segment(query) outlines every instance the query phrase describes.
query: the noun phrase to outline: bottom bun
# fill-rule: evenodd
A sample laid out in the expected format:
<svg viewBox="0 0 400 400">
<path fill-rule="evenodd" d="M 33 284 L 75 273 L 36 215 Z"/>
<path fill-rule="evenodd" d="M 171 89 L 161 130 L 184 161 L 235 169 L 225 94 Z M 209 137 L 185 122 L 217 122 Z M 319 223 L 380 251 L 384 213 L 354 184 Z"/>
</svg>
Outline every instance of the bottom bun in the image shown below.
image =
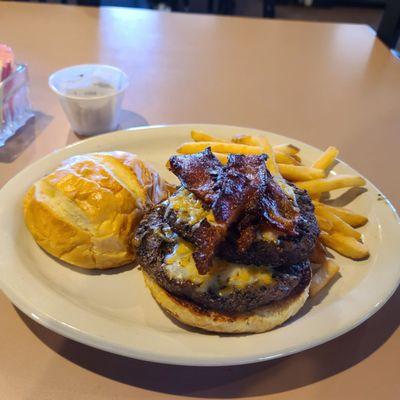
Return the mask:
<svg viewBox="0 0 400 400">
<path fill-rule="evenodd" d="M 224 314 L 210 310 L 206 310 L 197 306 L 192 302 L 175 297 L 160 286 L 147 274 L 143 270 L 144 280 L 152 295 L 159 305 L 169 314 L 179 321 L 187 325 L 209 331 L 227 333 L 261 333 L 272 329 L 280 325 L 293 316 L 301 309 L 308 297 L 309 288 L 308 286 L 301 292 L 288 298 L 263 307 L 258 308 L 252 311 L 233 316 Z"/>
</svg>

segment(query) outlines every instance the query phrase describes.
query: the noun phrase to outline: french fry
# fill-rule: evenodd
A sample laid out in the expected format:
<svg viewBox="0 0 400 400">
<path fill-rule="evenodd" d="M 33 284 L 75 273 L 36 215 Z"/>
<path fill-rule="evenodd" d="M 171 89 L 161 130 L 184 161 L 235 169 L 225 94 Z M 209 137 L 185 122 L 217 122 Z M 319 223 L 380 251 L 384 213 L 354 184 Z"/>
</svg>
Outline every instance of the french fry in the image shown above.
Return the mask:
<svg viewBox="0 0 400 400">
<path fill-rule="evenodd" d="M 242 134 L 236 134 L 231 140 L 232 142 L 238 144 L 242 144 L 252 146 L 262 147 L 259 145 L 259 141 L 257 141 L 255 136 L 246 135 Z"/>
<path fill-rule="evenodd" d="M 319 237 L 322 243 L 326 246 L 336 251 L 346 257 L 351 258 L 356 260 L 365 258 L 369 256 L 369 252 L 366 246 L 352 237 L 344 235 L 340 233 L 334 233 L 330 234 L 322 231 Z"/>
<path fill-rule="evenodd" d="M 283 145 L 279 145 L 273 146 L 273 150 L 276 151 L 287 154 L 292 156 L 297 154 L 300 150 L 301 149 L 296 146 L 291 144 L 281 144 Z"/>
<path fill-rule="evenodd" d="M 318 179 L 301 182 L 297 182 L 296 184 L 299 188 L 307 190 L 310 195 L 326 192 L 342 188 L 355 187 L 365 186 L 366 182 L 365 180 L 359 176 L 349 175 L 340 175 L 328 178 Z"/>
<path fill-rule="evenodd" d="M 212 142 L 226 142 L 225 140 L 221 139 L 201 131 L 193 130 L 191 132 L 191 136 L 194 141 L 197 142 L 207 141 Z"/>
<path fill-rule="evenodd" d="M 294 182 L 299 181 L 304 181 L 316 179 L 324 177 L 324 173 L 322 170 L 304 166 L 299 166 L 287 164 L 282 164 L 278 163 L 278 167 L 281 174 L 284 178 Z"/>
<path fill-rule="evenodd" d="M 312 274 L 316 274 L 314 273 L 319 270 L 321 268 L 321 264 L 315 263 L 311 263 L 310 267 L 311 267 Z"/>
<path fill-rule="evenodd" d="M 321 268 L 316 271 L 313 275 L 311 281 L 310 288 L 309 292 L 311 297 L 315 296 L 319 292 L 334 278 L 339 271 L 340 268 L 336 262 L 330 259 L 325 259 L 321 266 Z"/>
<path fill-rule="evenodd" d="M 268 170 L 270 171 L 272 175 L 279 175 L 280 173 L 277 165 L 275 159 L 275 153 L 274 153 L 271 145 L 266 137 L 258 137 L 258 142 L 259 140 L 260 145 L 268 156 L 267 162 L 266 162 Z"/>
<path fill-rule="evenodd" d="M 302 161 L 300 157 L 301 156 L 299 156 L 296 154 L 290 156 L 292 157 L 292 158 L 296 160 L 299 164 L 300 165 L 302 165 Z"/>
<path fill-rule="evenodd" d="M 335 207 L 322 203 L 314 201 L 314 205 L 327 210 L 341 218 L 344 221 L 353 227 L 359 227 L 364 225 L 368 222 L 368 218 L 360 214 L 355 213 L 352 211 L 345 208 L 339 207 Z"/>
<path fill-rule="evenodd" d="M 273 151 L 272 147 L 268 140 L 265 136 L 257 136 L 241 135 L 237 135 L 232 138 L 232 140 L 234 143 L 252 146 L 256 146 L 262 148 L 264 153 L 266 153 L 268 156 L 267 162 L 266 162 L 268 170 L 274 175 L 279 174 L 279 170 L 276 164 L 275 159 L 275 155 Z"/>
<path fill-rule="evenodd" d="M 318 265 L 323 263 L 325 260 L 327 256 L 327 252 L 325 248 L 319 240 L 317 240 L 314 248 L 313 251 L 310 256 L 310 261 L 313 263 Z"/>
<path fill-rule="evenodd" d="M 316 215 L 317 220 L 319 228 L 324 231 L 326 232 L 330 232 L 333 228 L 333 223 L 329 220 L 319 215 Z"/>
<path fill-rule="evenodd" d="M 209 146 L 213 152 L 230 154 L 228 153 L 249 155 L 254 154 L 261 154 L 265 151 L 259 147 L 233 143 L 224 142 L 203 141 L 199 142 L 188 142 L 181 145 L 177 150 L 178 153 L 183 154 L 193 154 L 204 150 Z"/>
<path fill-rule="evenodd" d="M 226 154 L 215 152 L 213 152 L 213 155 L 223 164 L 227 164 L 228 160 L 228 155 Z"/>
<path fill-rule="evenodd" d="M 316 202 L 320 200 L 321 194 L 322 193 L 309 193 L 310 197 L 314 203 L 315 202 Z"/>
<path fill-rule="evenodd" d="M 317 216 L 322 217 L 332 223 L 332 230 L 343 234 L 349 236 L 353 237 L 360 241 L 362 234 L 356 230 L 344 221 L 338 216 L 333 213 L 327 209 L 319 206 L 315 207 L 315 212 Z M 326 229 L 321 228 L 324 230 Z"/>
<path fill-rule="evenodd" d="M 325 151 L 313 164 L 312 167 L 317 168 L 324 170 L 327 170 L 332 164 L 335 160 L 339 152 L 337 148 L 330 146 Z"/>
<path fill-rule="evenodd" d="M 276 162 L 282 164 L 289 164 L 298 165 L 301 163 L 295 159 L 294 156 L 293 156 L 277 151 L 274 152 Z"/>
</svg>

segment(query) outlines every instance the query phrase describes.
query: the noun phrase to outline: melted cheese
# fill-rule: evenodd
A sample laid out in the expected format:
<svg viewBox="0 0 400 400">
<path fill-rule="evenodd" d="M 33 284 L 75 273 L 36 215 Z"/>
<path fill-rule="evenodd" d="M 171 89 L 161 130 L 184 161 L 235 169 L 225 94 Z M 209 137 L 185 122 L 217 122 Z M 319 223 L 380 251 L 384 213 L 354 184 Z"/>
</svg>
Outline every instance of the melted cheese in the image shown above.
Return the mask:
<svg viewBox="0 0 400 400">
<path fill-rule="evenodd" d="M 197 199 L 194 195 L 187 190 L 182 188 L 169 198 L 169 207 L 173 209 L 177 215 L 178 220 L 184 221 L 186 223 L 190 225 L 194 225 L 200 222 L 205 218 L 210 224 L 215 223 L 213 212 L 211 210 L 207 210 L 203 208 L 201 201 Z"/>
<path fill-rule="evenodd" d="M 297 206 L 296 197 L 292 186 L 289 185 L 283 178 L 276 176 L 274 176 L 274 178 L 275 182 L 279 185 L 283 192 L 291 199 L 295 206 Z"/>
<path fill-rule="evenodd" d="M 260 232 L 259 235 L 259 239 L 269 242 L 273 242 L 277 243 L 278 241 L 279 236 L 278 232 L 270 228 L 266 228 Z"/>
<path fill-rule="evenodd" d="M 193 248 L 191 244 L 183 240 L 179 240 L 175 246 L 172 253 L 171 253 L 165 257 L 165 268 L 168 274 L 171 279 L 184 280 L 188 280 L 196 284 L 200 284 L 204 282 L 206 275 L 202 275 L 198 274 L 192 254 L 193 252 Z"/>
<path fill-rule="evenodd" d="M 207 275 L 200 275 L 197 270 L 192 254 L 194 249 L 191 244 L 181 239 L 179 239 L 173 250 L 173 252 L 165 257 L 165 263 L 164 267 L 168 275 L 171 279 L 189 281 L 199 286 L 196 290 L 205 291 L 212 290 L 217 292 L 222 296 L 234 289 L 243 289 L 250 285 L 255 284 L 261 286 L 270 285 L 273 281 L 271 270 L 267 267 L 261 267 L 230 263 L 215 257 L 212 270 Z"/>
</svg>

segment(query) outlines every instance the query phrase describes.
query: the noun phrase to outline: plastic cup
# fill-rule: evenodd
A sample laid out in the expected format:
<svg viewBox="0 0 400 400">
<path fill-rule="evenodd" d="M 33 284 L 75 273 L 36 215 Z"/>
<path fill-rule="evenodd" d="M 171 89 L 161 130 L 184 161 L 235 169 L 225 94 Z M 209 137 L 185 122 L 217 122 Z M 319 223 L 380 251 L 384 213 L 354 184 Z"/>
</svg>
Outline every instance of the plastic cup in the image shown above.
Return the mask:
<svg viewBox="0 0 400 400">
<path fill-rule="evenodd" d="M 88 64 L 74 66 L 59 70 L 51 75 L 49 79 L 49 86 L 58 96 L 59 100 L 64 111 L 73 130 L 80 135 L 88 136 L 115 130 L 118 128 L 121 105 L 124 93 L 129 84 L 127 75 L 122 71 L 117 68 L 106 65 Z"/>
</svg>

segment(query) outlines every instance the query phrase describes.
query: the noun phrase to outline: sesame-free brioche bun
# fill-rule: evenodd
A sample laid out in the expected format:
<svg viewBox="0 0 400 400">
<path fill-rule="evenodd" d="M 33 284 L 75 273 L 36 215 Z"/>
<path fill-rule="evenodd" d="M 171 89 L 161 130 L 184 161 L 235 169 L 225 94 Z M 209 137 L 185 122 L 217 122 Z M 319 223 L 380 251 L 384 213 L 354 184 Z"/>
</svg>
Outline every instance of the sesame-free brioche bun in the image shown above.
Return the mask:
<svg viewBox="0 0 400 400">
<path fill-rule="evenodd" d="M 284 299 L 248 312 L 233 316 L 220 313 L 215 311 L 203 309 L 191 302 L 174 296 L 157 284 L 155 280 L 143 271 L 144 280 L 152 295 L 162 309 L 179 321 L 187 325 L 208 331 L 224 333 L 261 333 L 272 329 L 280 325 L 293 316 L 301 309 L 308 297 L 309 285 L 299 293 Z"/>
<path fill-rule="evenodd" d="M 135 260 L 136 250 L 132 245 L 131 238 L 146 209 L 167 198 L 169 185 L 162 180 L 156 171 L 133 154 L 120 151 L 87 154 L 74 156 L 64 161 L 60 167 L 31 186 L 24 198 L 24 213 L 26 225 L 36 241 L 45 251 L 66 262 L 83 268 L 94 269 L 92 268 L 104 269 L 117 267 Z"/>
</svg>

